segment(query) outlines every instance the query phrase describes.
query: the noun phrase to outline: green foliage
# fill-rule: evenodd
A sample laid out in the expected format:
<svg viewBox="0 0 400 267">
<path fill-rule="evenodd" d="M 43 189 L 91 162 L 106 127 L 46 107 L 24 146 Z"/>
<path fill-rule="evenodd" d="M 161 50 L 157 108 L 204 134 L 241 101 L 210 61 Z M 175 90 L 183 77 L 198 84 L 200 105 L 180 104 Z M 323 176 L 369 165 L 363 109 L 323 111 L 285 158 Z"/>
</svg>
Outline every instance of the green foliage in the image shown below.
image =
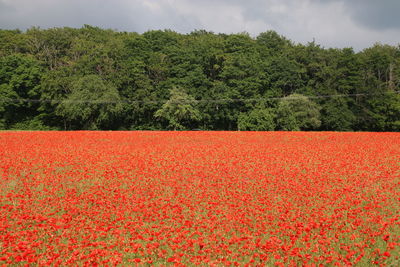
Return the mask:
<svg viewBox="0 0 400 267">
<path fill-rule="evenodd" d="M 175 87 L 170 90 L 170 98 L 160 109 L 156 111 L 154 115 L 156 118 L 160 118 L 164 119 L 168 121 L 168 127 L 175 130 L 179 129 L 180 130 L 185 129 L 189 126 L 191 122 L 198 121 L 201 119 L 200 113 L 194 105 L 196 100 L 191 96 L 186 93 L 182 88 Z"/>
<path fill-rule="evenodd" d="M 41 120 L 37 117 L 33 117 L 35 118 L 30 118 L 24 121 L 19 122 L 12 125 L 9 129 L 12 130 L 22 130 L 45 131 L 58 130 L 58 128 L 48 126 L 44 124 L 42 120 Z"/>
<path fill-rule="evenodd" d="M 242 113 L 239 115 L 238 122 L 238 129 L 246 131 L 246 130 L 253 131 L 273 131 L 275 128 L 274 116 L 273 112 L 269 109 L 255 109 L 247 113 Z"/>
<path fill-rule="evenodd" d="M 40 64 L 36 60 L 30 56 L 19 54 L 14 54 L 1 58 L 0 59 L 0 84 L 7 84 L 12 90 L 16 92 L 18 96 L 22 98 L 26 98 L 33 97 L 38 95 L 38 89 L 40 82 L 42 71 Z"/>
<path fill-rule="evenodd" d="M 277 32 L 273 31 L 268 31 L 259 34 L 256 39 L 257 43 L 263 48 L 268 55 L 279 54 L 285 51 L 286 51 L 286 49 L 292 45 L 291 42 L 284 37 L 279 35 Z"/>
<path fill-rule="evenodd" d="M 37 60 L 30 56 L 21 54 L 13 54 L 0 58 L 0 115 L 1 127 L 5 128 L 12 124 L 22 120 L 25 120 L 27 116 L 35 115 L 38 104 L 24 101 L 26 99 L 35 98 L 39 98 L 40 92 L 40 85 L 42 74 L 42 68 Z"/>
<path fill-rule="evenodd" d="M 320 107 L 316 103 L 312 101 L 307 97 L 300 94 L 293 94 L 282 99 L 278 107 L 278 116 L 279 124 L 282 130 L 297 130 L 298 128 L 302 130 L 314 130 L 321 126 L 320 115 Z"/>
<path fill-rule="evenodd" d="M 293 110 L 292 110 L 290 105 L 288 101 L 281 101 L 278 106 L 277 111 L 277 115 L 276 119 L 277 125 L 279 130 L 288 131 L 298 131 L 300 130 L 299 123 Z"/>
<path fill-rule="evenodd" d="M 369 113 L 368 113 L 370 120 L 369 119 L 370 127 L 377 131 L 400 131 L 400 95 L 393 92 L 387 92 L 387 94 L 371 99 L 367 102 L 370 107 Z"/>
<path fill-rule="evenodd" d="M 94 130 L 111 128 L 113 124 L 113 119 L 117 117 L 122 110 L 119 93 L 112 85 L 102 80 L 99 76 L 93 75 L 87 75 L 72 84 L 72 90 L 68 97 L 58 106 L 57 111 L 58 115 L 65 117 L 69 121 L 74 123 L 74 127 L 81 129 L 87 129 Z"/>
<path fill-rule="evenodd" d="M 341 98 L 332 98 L 327 101 L 323 106 L 322 111 L 322 124 L 325 130 L 344 131 L 350 131 L 353 129 L 353 125 L 356 119 L 355 115 L 353 113 L 349 108 L 345 99 Z"/>
<path fill-rule="evenodd" d="M 146 32 L 142 34 L 112 31 L 86 25 L 78 30 L 66 27 L 47 29 L 32 28 L 24 32 L 17 30 L 0 30 L 0 128 L 65 129 L 186 129 L 201 128 L 207 130 L 271 130 L 400 131 L 400 106 L 399 102 L 400 80 L 400 47 L 377 44 L 356 54 L 352 48 L 336 49 L 326 49 L 313 42 L 306 44 L 296 44 L 273 31 L 263 32 L 253 39 L 248 33 L 230 34 L 216 34 L 199 29 L 189 34 L 180 34 L 171 30 Z"/>
<path fill-rule="evenodd" d="M 0 28 L 0 57 L 2 56 L 6 56 L 15 53 L 23 53 L 27 51 L 28 49 L 28 39 L 26 35 L 24 34 L 19 30 L 1 30 Z"/>
</svg>

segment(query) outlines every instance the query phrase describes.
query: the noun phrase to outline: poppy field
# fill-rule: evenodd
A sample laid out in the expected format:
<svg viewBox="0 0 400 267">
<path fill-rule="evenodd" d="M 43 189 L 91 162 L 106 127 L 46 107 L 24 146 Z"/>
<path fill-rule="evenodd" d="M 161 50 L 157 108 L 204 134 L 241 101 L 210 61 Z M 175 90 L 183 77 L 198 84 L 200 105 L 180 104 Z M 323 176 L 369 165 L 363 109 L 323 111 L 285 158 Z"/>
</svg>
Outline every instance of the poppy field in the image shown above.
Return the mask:
<svg viewBox="0 0 400 267">
<path fill-rule="evenodd" d="M 195 265 L 226 266 L 336 266 L 365 265 L 400 266 L 400 133 L 234 132 L 83 132 L 0 132 L 0 265 L 103 266 L 191 266 Z"/>
</svg>

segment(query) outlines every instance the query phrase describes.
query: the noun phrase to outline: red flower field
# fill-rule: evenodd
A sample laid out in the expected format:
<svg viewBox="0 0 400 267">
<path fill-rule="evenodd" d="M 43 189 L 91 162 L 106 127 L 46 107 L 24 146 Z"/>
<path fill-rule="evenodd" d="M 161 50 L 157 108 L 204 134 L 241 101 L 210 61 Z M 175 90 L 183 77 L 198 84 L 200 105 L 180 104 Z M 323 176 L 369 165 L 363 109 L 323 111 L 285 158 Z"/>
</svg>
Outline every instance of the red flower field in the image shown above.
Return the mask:
<svg viewBox="0 0 400 267">
<path fill-rule="evenodd" d="M 340 133 L 230 132 L 1 132 L 0 138 L 0 265 L 110 265 L 227 265 L 326 266 L 371 265 L 400 266 L 400 133 Z"/>
</svg>

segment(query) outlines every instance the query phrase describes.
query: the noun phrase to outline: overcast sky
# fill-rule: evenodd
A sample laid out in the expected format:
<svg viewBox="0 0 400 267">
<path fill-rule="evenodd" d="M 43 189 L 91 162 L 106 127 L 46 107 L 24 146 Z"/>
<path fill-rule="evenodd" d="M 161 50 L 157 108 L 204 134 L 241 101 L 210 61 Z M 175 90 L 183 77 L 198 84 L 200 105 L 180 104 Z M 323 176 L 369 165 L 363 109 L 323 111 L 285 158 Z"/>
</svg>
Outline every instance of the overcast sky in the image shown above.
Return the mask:
<svg viewBox="0 0 400 267">
<path fill-rule="evenodd" d="M 295 42 L 306 43 L 313 40 L 325 47 L 353 47 L 357 50 L 372 46 L 376 42 L 398 45 L 400 40 L 400 0 L 0 0 L 0 29 L 26 29 L 36 25 L 42 28 L 70 26 L 68 27 L 80 27 L 85 24 L 124 31 L 135 31 L 140 33 L 152 29 L 170 29 L 184 34 L 196 29 L 203 29 L 217 33 L 228 33 L 247 32 L 254 36 L 268 30 L 274 30 Z"/>
</svg>

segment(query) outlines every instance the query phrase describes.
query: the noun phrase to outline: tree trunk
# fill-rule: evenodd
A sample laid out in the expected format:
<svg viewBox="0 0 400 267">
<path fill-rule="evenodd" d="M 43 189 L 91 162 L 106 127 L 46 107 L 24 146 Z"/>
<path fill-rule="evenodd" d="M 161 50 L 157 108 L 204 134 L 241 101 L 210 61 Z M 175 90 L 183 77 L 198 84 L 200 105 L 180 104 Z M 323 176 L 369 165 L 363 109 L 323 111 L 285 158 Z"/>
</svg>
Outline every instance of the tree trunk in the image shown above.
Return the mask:
<svg viewBox="0 0 400 267">
<path fill-rule="evenodd" d="M 389 78 L 388 87 L 389 89 L 394 91 L 395 87 L 394 82 L 394 76 L 393 72 L 394 66 L 393 68 L 393 63 L 390 63 L 389 68 Z"/>
</svg>

